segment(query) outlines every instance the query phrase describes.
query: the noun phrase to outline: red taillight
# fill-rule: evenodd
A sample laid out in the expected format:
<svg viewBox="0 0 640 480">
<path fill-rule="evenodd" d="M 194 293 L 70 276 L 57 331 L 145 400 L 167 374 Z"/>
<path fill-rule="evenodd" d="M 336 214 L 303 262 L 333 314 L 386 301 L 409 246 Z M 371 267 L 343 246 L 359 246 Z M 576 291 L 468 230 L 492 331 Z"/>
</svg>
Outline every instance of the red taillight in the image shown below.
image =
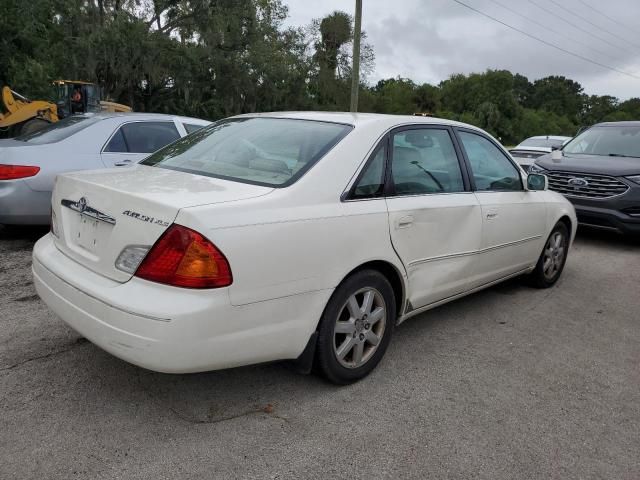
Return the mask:
<svg viewBox="0 0 640 480">
<path fill-rule="evenodd" d="M 0 164 L 0 180 L 12 180 L 30 177 L 34 176 L 40 171 L 40 167 L 34 166 L 10 165 L 6 165 Z"/>
<path fill-rule="evenodd" d="M 232 275 L 228 261 L 216 246 L 202 235 L 181 225 L 173 224 L 165 232 L 155 244 L 137 269 L 135 276 L 151 281 L 169 285 L 190 288 L 215 288 L 229 286 L 232 282 Z"/>
</svg>

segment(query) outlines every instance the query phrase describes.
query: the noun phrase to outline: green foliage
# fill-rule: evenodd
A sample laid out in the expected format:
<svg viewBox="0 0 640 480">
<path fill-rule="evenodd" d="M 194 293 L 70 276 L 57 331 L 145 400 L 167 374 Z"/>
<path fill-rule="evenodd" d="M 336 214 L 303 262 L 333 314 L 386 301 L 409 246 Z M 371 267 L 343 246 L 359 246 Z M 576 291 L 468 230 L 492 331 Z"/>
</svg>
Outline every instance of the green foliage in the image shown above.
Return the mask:
<svg viewBox="0 0 640 480">
<path fill-rule="evenodd" d="M 353 20 L 348 13 L 336 11 L 304 28 L 284 28 L 288 8 L 279 0 L 0 0 L 0 86 L 5 84 L 33 99 L 53 99 L 51 82 L 58 78 L 98 82 L 109 99 L 131 105 L 135 110 L 174 113 L 213 119 L 245 112 L 306 109 L 347 110 L 349 106 Z M 379 80 L 375 85 L 360 84 L 360 111 L 396 114 L 427 113 L 476 125 L 486 129 L 507 144 L 517 143 L 525 137 L 538 134 L 574 134 L 580 126 L 606 120 L 640 119 L 640 98 L 620 102 L 613 96 L 586 95 L 579 83 L 561 76 L 551 76 L 530 82 L 526 77 L 503 70 L 488 70 L 483 73 L 455 74 L 437 85 L 422 84 L 400 77 Z M 373 71 L 375 54 L 362 31 L 361 74 L 363 79 Z"/>
</svg>

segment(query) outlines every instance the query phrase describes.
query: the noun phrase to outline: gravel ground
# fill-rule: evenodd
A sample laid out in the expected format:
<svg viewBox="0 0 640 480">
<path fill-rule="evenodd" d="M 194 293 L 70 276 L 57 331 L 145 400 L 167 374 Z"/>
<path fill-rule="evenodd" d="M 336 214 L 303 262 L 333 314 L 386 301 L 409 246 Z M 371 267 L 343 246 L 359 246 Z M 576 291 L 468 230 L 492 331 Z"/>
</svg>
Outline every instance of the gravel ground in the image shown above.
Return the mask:
<svg viewBox="0 0 640 480">
<path fill-rule="evenodd" d="M 35 229 L 6 229 L 0 232 L 0 479 L 66 479 L 81 478 L 128 479 L 202 478 L 311 479 L 342 478 L 629 479 L 640 479 L 640 243 L 619 236 L 581 230 L 559 284 L 548 290 L 532 290 L 514 280 L 416 317 L 399 327 L 383 362 L 370 377 L 354 385 L 338 388 L 317 377 L 297 375 L 283 364 L 270 364 L 210 373 L 174 376 L 154 373 L 124 363 L 90 344 L 64 325 L 37 297 L 31 280 L 30 255 L 34 241 L 45 232 Z"/>
</svg>

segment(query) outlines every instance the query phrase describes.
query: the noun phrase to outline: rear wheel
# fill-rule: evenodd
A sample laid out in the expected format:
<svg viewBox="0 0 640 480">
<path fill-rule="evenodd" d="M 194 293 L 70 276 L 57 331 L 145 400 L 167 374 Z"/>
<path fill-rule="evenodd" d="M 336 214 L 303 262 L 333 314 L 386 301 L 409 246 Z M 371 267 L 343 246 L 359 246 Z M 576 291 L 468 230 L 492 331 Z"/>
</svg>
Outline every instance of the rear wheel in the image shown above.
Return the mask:
<svg viewBox="0 0 640 480">
<path fill-rule="evenodd" d="M 320 322 L 316 353 L 317 367 L 329 381 L 339 384 L 346 384 L 354 382 L 368 375 L 380 361 L 386 350 L 391 338 L 396 319 L 396 308 L 393 290 L 387 279 L 379 272 L 372 270 L 365 270 L 356 273 L 343 282 L 335 291 L 327 306 Z"/>
<path fill-rule="evenodd" d="M 553 229 L 546 242 L 535 269 L 529 276 L 530 283 L 535 287 L 540 288 L 548 288 L 552 286 L 556 283 L 562 272 L 566 261 L 569 243 L 569 232 L 567 226 L 563 223 L 559 221 Z"/>
</svg>

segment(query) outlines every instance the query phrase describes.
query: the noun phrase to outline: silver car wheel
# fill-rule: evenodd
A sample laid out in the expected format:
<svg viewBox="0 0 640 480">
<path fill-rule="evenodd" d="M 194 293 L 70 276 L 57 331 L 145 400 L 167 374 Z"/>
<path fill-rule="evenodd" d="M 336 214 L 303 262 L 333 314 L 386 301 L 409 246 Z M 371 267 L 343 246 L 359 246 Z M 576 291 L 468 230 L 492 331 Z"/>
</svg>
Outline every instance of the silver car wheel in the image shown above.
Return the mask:
<svg viewBox="0 0 640 480">
<path fill-rule="evenodd" d="M 381 341 L 385 331 L 387 316 L 387 308 L 382 294 L 376 289 L 367 287 L 359 290 L 349 297 L 341 309 L 336 321 L 334 329 L 334 340 L 333 344 L 335 357 L 342 366 L 352 369 L 362 366 L 373 356 Z"/>
<path fill-rule="evenodd" d="M 562 232 L 556 230 L 549 238 L 545 247 L 543 258 L 543 272 L 546 279 L 549 280 L 553 279 L 563 265 L 566 249 L 566 244 L 565 237 Z"/>
</svg>

